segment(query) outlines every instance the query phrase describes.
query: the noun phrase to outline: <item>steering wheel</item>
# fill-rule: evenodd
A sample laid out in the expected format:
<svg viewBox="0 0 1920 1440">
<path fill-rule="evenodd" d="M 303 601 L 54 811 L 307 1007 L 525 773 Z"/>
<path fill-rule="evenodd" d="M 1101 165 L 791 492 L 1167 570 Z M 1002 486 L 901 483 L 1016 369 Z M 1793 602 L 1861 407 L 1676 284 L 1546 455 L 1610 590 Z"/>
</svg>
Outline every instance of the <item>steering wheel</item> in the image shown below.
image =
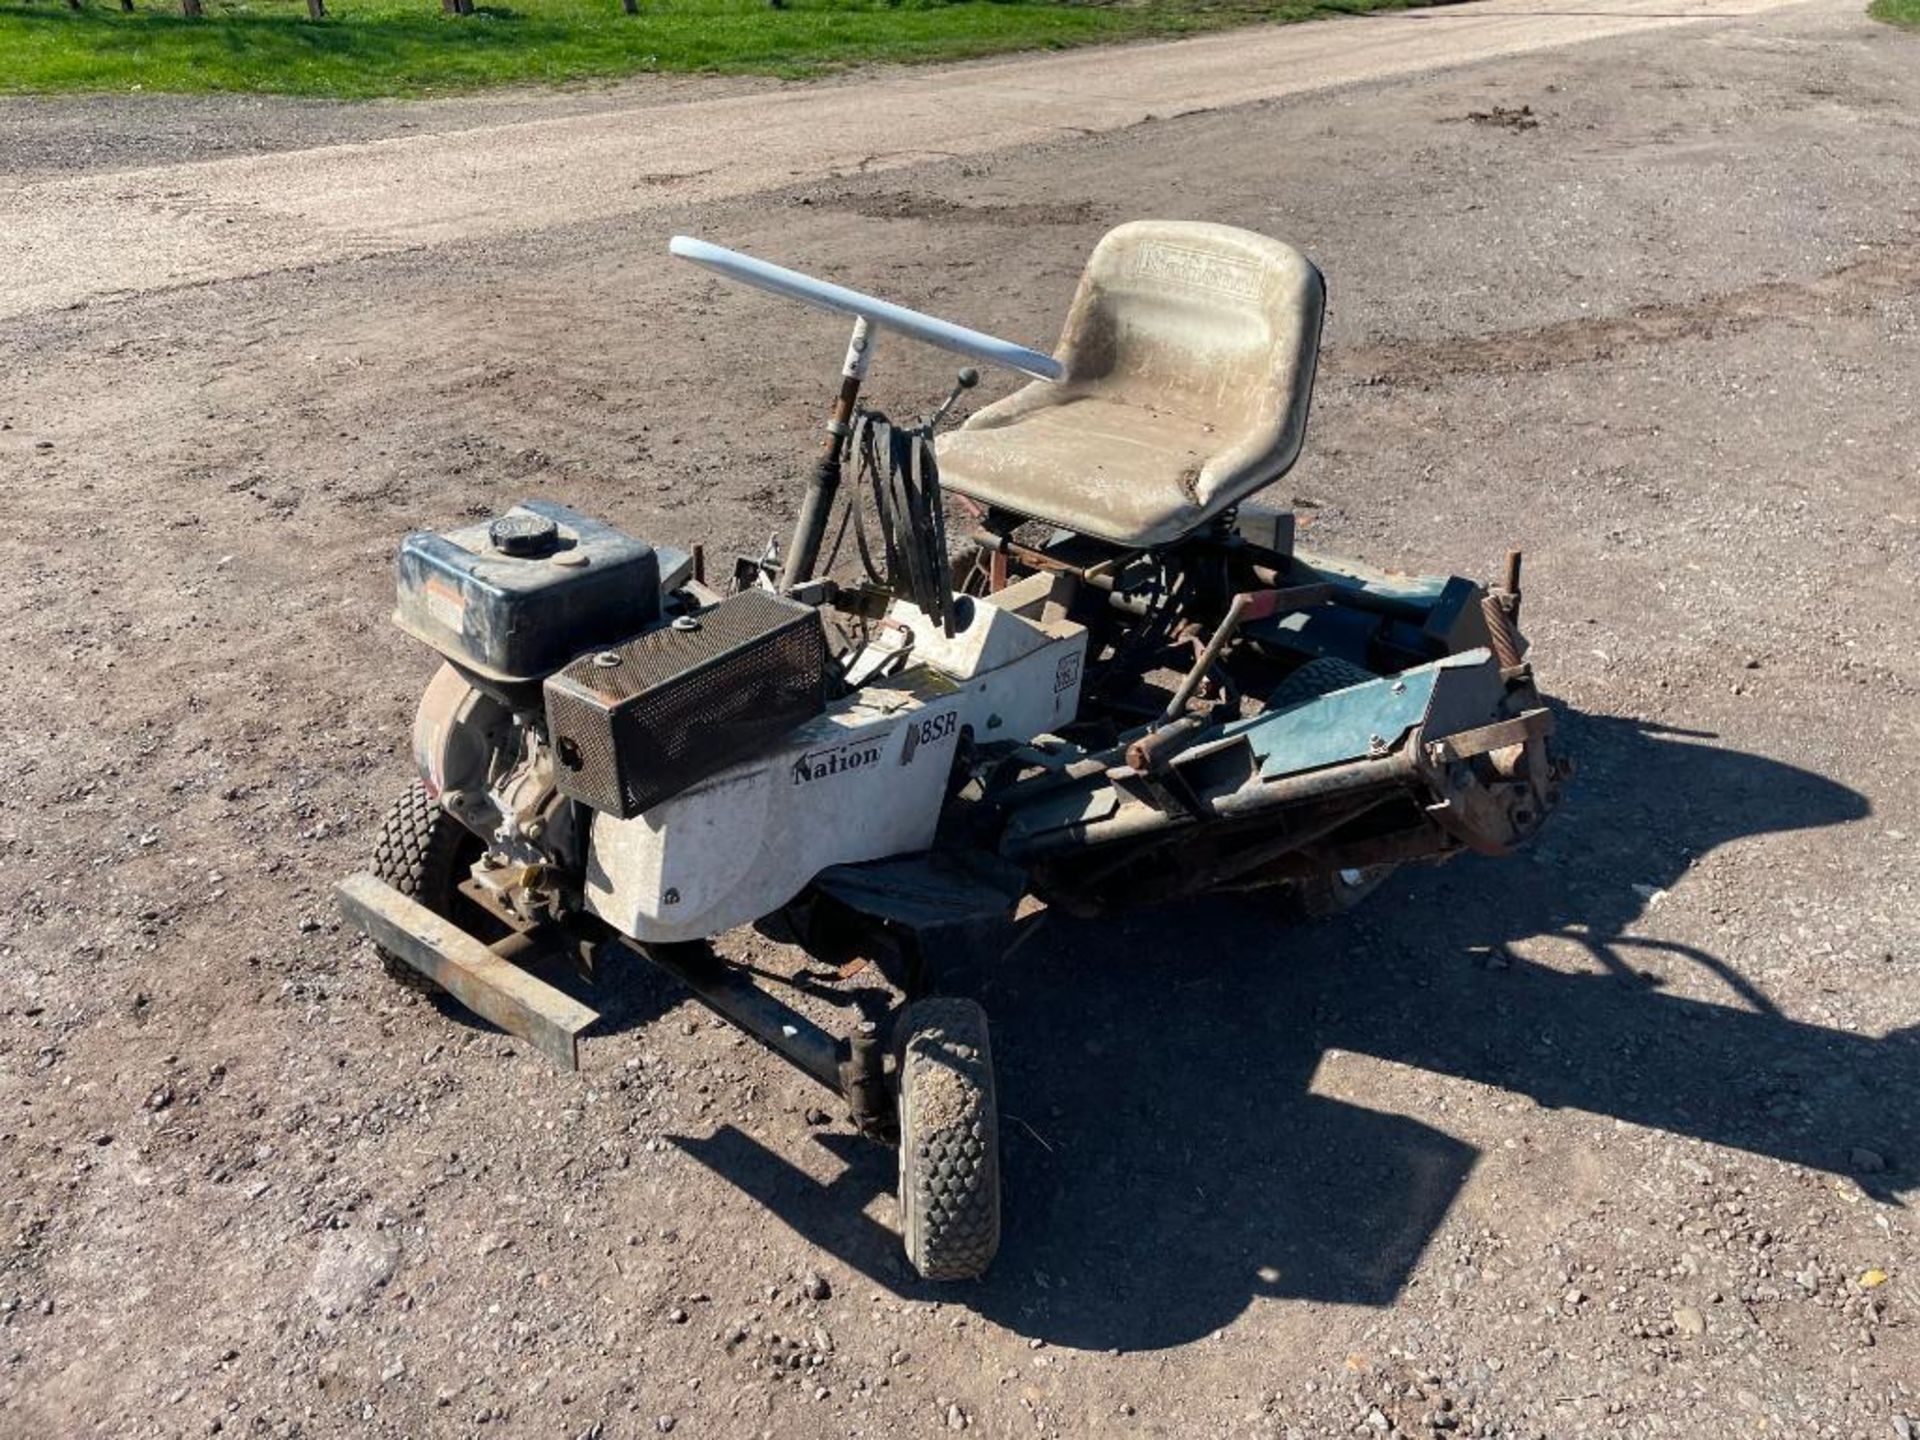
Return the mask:
<svg viewBox="0 0 1920 1440">
<path fill-rule="evenodd" d="M 1058 360 L 1032 349 L 857 291 L 766 262 L 746 254 L 688 236 L 674 236 L 669 247 L 672 254 L 712 269 L 725 277 L 822 310 L 855 316 L 871 325 L 992 365 L 1009 368 L 1039 379 L 1058 381 L 1065 372 Z"/>
</svg>

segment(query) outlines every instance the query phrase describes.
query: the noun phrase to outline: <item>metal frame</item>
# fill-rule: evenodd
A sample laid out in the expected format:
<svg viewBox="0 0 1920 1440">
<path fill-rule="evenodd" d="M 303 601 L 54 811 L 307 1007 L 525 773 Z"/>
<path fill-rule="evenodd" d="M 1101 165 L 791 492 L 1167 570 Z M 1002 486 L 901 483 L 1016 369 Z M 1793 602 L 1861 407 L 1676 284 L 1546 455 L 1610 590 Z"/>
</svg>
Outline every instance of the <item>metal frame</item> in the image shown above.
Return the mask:
<svg viewBox="0 0 1920 1440">
<path fill-rule="evenodd" d="M 853 1120 L 863 1132 L 884 1138 L 894 1130 L 893 1102 L 884 1078 L 884 1048 L 890 1024 L 869 1022 L 852 1036 L 837 1037 L 770 993 L 746 971 L 719 958 L 707 941 L 645 947 L 588 916 L 522 930 L 490 946 L 367 872 L 359 872 L 335 886 L 336 901 L 344 917 L 377 944 L 447 992 L 473 1013 L 534 1046 L 565 1071 L 579 1070 L 579 1036 L 600 1018 L 599 1013 L 524 969 L 534 956 L 558 952 L 596 957 L 609 945 L 648 961 L 680 982 L 697 1000 L 848 1103 Z"/>
<path fill-rule="evenodd" d="M 688 236 L 674 236 L 669 244 L 670 254 L 704 266 L 730 279 L 818 309 L 854 316 L 875 327 L 896 331 L 903 336 L 995 366 L 1010 368 L 1037 379 L 1059 381 L 1065 370 L 1057 359 L 1021 345 L 723 247 Z"/>
<path fill-rule="evenodd" d="M 785 593 L 812 579 L 841 482 L 842 452 L 879 330 L 891 330 L 916 341 L 1039 379 L 1057 381 L 1065 376 L 1061 362 L 1027 347 L 693 237 L 675 235 L 669 243 L 670 254 L 707 267 L 726 278 L 818 309 L 854 317 L 841 384 L 826 425 L 827 436 L 800 508 L 777 585 Z"/>
</svg>

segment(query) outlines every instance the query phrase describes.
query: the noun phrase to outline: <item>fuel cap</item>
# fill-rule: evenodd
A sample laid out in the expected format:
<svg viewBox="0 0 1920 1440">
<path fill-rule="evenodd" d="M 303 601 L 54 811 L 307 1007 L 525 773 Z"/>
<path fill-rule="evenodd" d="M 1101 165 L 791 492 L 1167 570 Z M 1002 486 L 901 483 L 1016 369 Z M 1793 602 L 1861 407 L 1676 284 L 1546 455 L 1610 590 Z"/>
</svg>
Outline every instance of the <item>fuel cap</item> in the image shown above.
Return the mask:
<svg viewBox="0 0 1920 1440">
<path fill-rule="evenodd" d="M 494 519 L 489 526 L 489 539 L 494 549 L 506 555 L 523 558 L 536 558 L 553 553 L 559 546 L 560 538 L 558 526 L 551 518 L 529 513 L 514 513 Z"/>
</svg>

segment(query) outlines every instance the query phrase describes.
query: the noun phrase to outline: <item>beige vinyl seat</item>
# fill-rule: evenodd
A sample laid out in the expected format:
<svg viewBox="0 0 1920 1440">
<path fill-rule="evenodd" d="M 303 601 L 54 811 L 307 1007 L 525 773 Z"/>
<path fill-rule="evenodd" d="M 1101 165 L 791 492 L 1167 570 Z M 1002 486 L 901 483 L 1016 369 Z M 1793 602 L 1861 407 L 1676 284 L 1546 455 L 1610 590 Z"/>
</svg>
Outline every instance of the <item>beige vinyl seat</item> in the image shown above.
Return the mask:
<svg viewBox="0 0 1920 1440">
<path fill-rule="evenodd" d="M 1247 231 L 1215 224 L 1141 220 L 1112 229 L 1097 245 L 1082 275 L 1056 353 L 1066 372 L 1059 382 L 1036 382 L 983 409 L 937 443 L 943 485 L 979 502 L 1129 548 L 1149 548 L 1175 541 L 1283 475 L 1294 463 L 1304 438 L 1324 305 L 1324 281 L 1314 264 L 1291 245 Z"/>
</svg>

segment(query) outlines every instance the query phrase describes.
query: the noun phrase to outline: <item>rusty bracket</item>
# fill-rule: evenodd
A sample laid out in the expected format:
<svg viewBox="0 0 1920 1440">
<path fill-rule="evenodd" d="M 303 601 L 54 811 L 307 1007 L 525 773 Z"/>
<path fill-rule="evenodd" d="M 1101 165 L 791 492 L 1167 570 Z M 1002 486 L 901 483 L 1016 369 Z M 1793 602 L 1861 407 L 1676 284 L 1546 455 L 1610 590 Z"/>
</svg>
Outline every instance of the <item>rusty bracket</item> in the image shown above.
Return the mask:
<svg viewBox="0 0 1920 1440">
<path fill-rule="evenodd" d="M 1211 817 L 1211 808 L 1176 769 L 1167 764 L 1150 762 L 1143 770 L 1127 764 L 1112 766 L 1105 773 L 1108 780 L 1116 789 L 1144 803 L 1160 814 L 1185 817 L 1191 820 L 1204 820 Z"/>
<path fill-rule="evenodd" d="M 1442 766 L 1515 745 L 1519 745 L 1548 736 L 1553 732 L 1553 717 L 1549 710 L 1537 707 L 1510 719 L 1454 734 L 1428 744 L 1426 748 L 1427 757 L 1434 766 Z"/>
<path fill-rule="evenodd" d="M 1425 808 L 1430 818 L 1475 851 L 1492 855 L 1506 854 L 1532 834 L 1545 812 L 1559 801 L 1554 782 L 1564 776 L 1545 743 L 1553 732 L 1553 714 L 1543 707 L 1500 721 L 1419 744 L 1429 782 L 1441 799 Z M 1464 762 L 1482 757 L 1492 773 L 1490 778 Z"/>
</svg>

